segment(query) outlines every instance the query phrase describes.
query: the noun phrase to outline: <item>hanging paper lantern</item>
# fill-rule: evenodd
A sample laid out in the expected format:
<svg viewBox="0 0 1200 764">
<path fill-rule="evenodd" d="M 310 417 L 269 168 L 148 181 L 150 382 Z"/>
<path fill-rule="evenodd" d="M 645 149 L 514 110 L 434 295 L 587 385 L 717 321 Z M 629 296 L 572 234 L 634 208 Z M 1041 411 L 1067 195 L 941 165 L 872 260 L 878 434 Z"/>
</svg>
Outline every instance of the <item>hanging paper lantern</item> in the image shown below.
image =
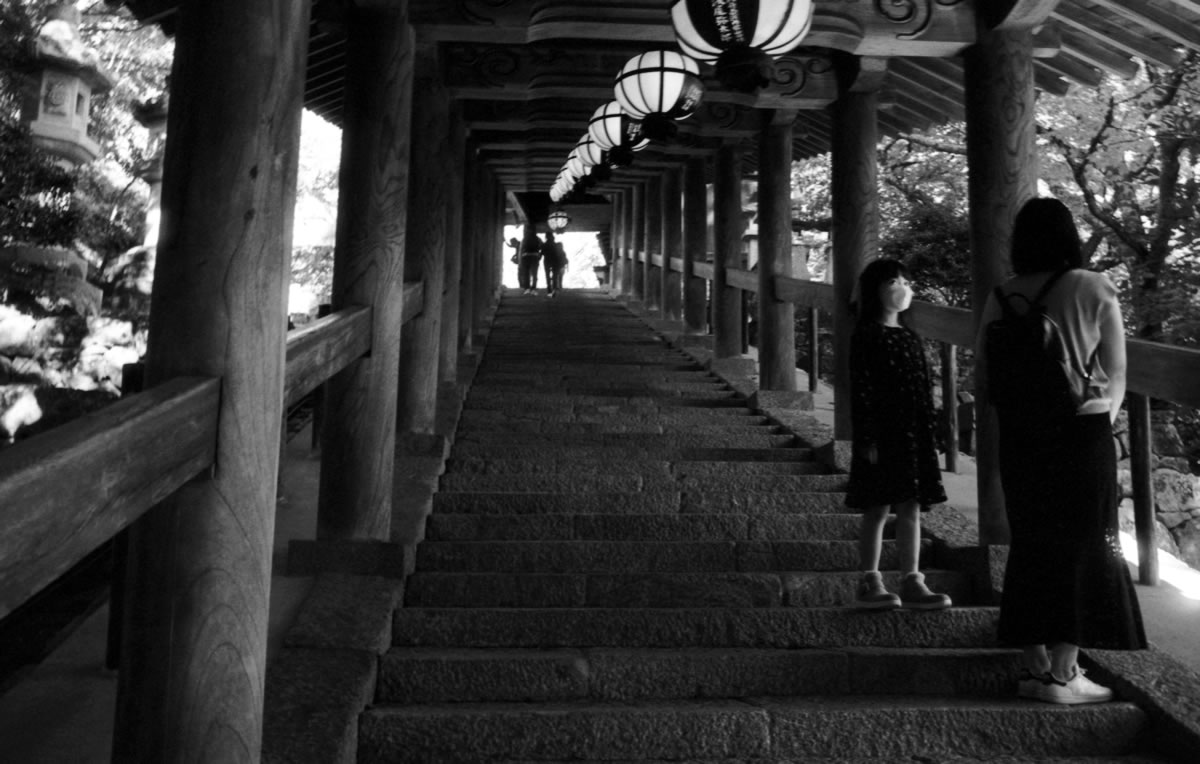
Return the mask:
<svg viewBox="0 0 1200 764">
<path fill-rule="evenodd" d="M 773 71 L 773 59 L 795 48 L 807 34 L 812 24 L 814 7 L 813 0 L 677 0 L 671 8 L 672 20 L 679 45 L 686 53 L 703 62 L 716 62 L 716 77 L 726 87 L 743 92 L 752 92 L 769 84 Z"/>
<path fill-rule="evenodd" d="M 547 219 L 547 224 L 552 231 L 559 232 L 566 228 L 569 223 L 569 217 L 566 212 L 560 209 L 550 213 Z"/>
<path fill-rule="evenodd" d="M 636 56 L 628 61 L 616 77 L 614 90 L 615 96 L 622 109 L 633 118 L 642 122 L 644 134 L 650 139 L 662 140 L 672 137 L 676 131 L 673 121 L 687 118 L 698 108 L 704 89 L 699 74 L 699 63 L 694 59 L 674 51 L 651 51 Z"/>
<path fill-rule="evenodd" d="M 602 147 L 597 144 L 589 134 L 586 134 L 579 139 L 574 150 L 581 162 L 583 167 L 586 168 L 601 164 L 604 160 L 604 151 Z"/>
<path fill-rule="evenodd" d="M 597 145 L 608 152 L 608 163 L 615 167 L 625 167 L 632 163 L 632 153 L 647 147 L 651 141 L 643 135 L 641 122 L 633 119 L 625 112 L 617 101 L 612 101 L 597 109 L 589 121 L 589 134 Z"/>
</svg>

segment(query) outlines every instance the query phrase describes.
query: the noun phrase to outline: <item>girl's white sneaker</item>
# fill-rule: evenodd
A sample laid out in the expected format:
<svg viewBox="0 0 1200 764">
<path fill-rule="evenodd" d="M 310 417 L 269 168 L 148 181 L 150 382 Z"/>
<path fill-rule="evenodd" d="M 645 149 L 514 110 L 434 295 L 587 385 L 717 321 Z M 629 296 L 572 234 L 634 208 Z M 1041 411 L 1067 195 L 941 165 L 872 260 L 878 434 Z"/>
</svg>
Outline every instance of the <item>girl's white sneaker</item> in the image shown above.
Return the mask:
<svg viewBox="0 0 1200 764">
<path fill-rule="evenodd" d="M 1113 691 L 1086 678 L 1084 671 L 1076 665 L 1072 677 L 1064 681 L 1057 678 L 1051 673 L 1046 673 L 1035 696 L 1039 699 L 1050 703 L 1072 705 L 1109 702 L 1114 697 Z"/>
</svg>

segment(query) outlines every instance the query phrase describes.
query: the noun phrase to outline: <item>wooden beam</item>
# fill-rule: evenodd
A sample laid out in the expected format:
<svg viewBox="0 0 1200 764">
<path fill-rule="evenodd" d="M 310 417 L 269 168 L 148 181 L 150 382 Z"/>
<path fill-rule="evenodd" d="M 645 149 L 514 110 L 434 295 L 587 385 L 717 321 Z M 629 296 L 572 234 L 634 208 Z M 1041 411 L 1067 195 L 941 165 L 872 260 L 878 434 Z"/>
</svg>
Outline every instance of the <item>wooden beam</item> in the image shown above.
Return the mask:
<svg viewBox="0 0 1200 764">
<path fill-rule="evenodd" d="M 0 454 L 0 504 L 6 514 L 5 533 L 0 535 L 0 618 L 10 612 L 214 462 L 220 384 L 218 379 L 177 378 L 8 448 Z"/>
<path fill-rule="evenodd" d="M 1184 18 L 1177 12 L 1173 13 L 1159 8 L 1141 0 L 1090 0 L 1098 6 L 1104 8 L 1152 33 L 1166 38 L 1176 44 L 1200 50 L 1200 24 Z"/>
<path fill-rule="evenodd" d="M 1136 33 L 1116 23 L 1109 18 L 1085 6 L 1078 0 L 1062 0 L 1052 17 L 1062 26 L 1101 41 L 1117 50 L 1164 67 L 1174 67 L 1182 60 L 1183 54 L 1175 48 L 1158 42 L 1147 35 Z"/>
<path fill-rule="evenodd" d="M 1055 57 L 1050 59 L 1040 59 L 1037 63 L 1068 79 L 1089 87 L 1098 87 L 1103 81 L 1103 76 L 1101 72 L 1087 63 L 1082 61 L 1069 52 L 1065 50 Z"/>
<path fill-rule="evenodd" d="M 830 284 L 799 279 L 792 277 L 776 277 L 774 284 L 774 291 L 777 299 L 787 301 L 799 306 L 819 308 L 828 312 L 832 311 L 835 303 L 834 287 Z"/>
<path fill-rule="evenodd" d="M 757 272 L 736 268 L 730 268 L 726 270 L 727 282 L 730 286 L 745 292 L 757 293 L 759 288 L 758 276 Z"/>
<path fill-rule="evenodd" d="M 699 278 L 708 281 L 712 281 L 714 267 L 713 263 L 696 261 L 693 265 L 693 273 Z"/>
<path fill-rule="evenodd" d="M 1200 350 L 1132 339 L 1127 339 L 1128 381 L 1129 389 L 1149 397 L 1193 407 L 1200 407 L 1200 387 L 1195 383 L 1200 377 Z"/>
<path fill-rule="evenodd" d="M 1104 70 L 1117 77 L 1124 79 L 1131 79 L 1138 74 L 1138 64 L 1106 44 L 1099 42 L 1088 36 L 1079 34 L 1073 30 L 1063 29 L 1062 34 L 1064 49 L 1083 62 Z"/>
<path fill-rule="evenodd" d="M 352 307 L 334 313 L 288 333 L 286 357 L 285 407 L 290 407 L 314 389 L 355 360 L 371 351 L 372 310 L 366 307 Z"/>
</svg>

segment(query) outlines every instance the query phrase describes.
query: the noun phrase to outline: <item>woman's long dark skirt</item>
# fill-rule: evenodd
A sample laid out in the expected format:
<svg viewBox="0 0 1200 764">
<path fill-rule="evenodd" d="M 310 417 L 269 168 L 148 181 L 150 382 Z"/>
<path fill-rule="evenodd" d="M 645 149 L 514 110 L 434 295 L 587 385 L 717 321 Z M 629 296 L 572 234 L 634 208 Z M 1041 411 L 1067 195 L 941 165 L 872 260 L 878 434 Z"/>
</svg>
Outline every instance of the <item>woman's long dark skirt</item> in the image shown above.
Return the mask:
<svg viewBox="0 0 1200 764">
<path fill-rule="evenodd" d="M 1100 649 L 1141 649 L 1147 646 L 1137 597 L 1119 544 L 1115 453 L 1109 414 L 1094 414 L 1026 425 L 1000 419 L 1000 467 L 1012 540 L 1004 582 L 998 634 L 1000 643 L 1015 646 L 1068 643 Z"/>
</svg>

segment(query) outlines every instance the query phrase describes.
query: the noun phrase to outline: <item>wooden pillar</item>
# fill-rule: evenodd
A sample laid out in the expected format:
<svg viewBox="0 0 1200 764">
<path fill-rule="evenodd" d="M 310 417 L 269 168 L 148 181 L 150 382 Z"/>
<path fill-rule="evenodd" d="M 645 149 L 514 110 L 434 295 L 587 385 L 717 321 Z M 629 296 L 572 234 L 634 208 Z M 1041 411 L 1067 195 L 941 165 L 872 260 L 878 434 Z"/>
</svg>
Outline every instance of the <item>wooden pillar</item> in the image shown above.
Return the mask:
<svg viewBox="0 0 1200 764">
<path fill-rule="evenodd" d="M 424 283 L 422 313 L 405 324 L 401 344 L 400 373 L 400 402 L 396 424 L 401 432 L 430 433 L 435 430 L 438 391 L 442 309 L 447 247 L 447 210 L 451 203 L 449 179 L 445 171 L 451 161 L 447 136 L 450 130 L 449 101 L 439 73 L 436 43 L 421 43 L 417 45 L 413 91 L 411 168 L 405 273 L 405 281 L 420 281 Z"/>
<path fill-rule="evenodd" d="M 438 382 L 453 384 L 457 381 L 459 320 L 463 266 L 463 209 L 465 178 L 465 126 L 459 104 L 452 104 L 449 111 L 449 131 L 446 135 L 448 162 L 443 167 L 447 185 L 445 220 L 444 284 L 443 289 Z"/>
<path fill-rule="evenodd" d="M 372 351 L 330 379 L 326 387 L 326 415 L 323 420 L 317 535 L 319 539 L 387 539 L 390 527 L 396 404 L 399 370 L 408 187 L 409 131 L 412 91 L 412 30 L 399 16 L 358 11 L 350 20 L 338 217 L 332 300 L 335 310 L 360 304 L 373 308 Z"/>
<path fill-rule="evenodd" d="M 644 306 L 647 311 L 657 311 L 661 308 L 662 298 L 662 290 L 661 273 L 658 267 L 653 264 L 653 254 L 661 254 L 662 240 L 662 186 L 661 177 L 657 176 L 646 181 L 643 215 L 644 235 L 643 249 L 645 253 L 644 272 Z"/>
<path fill-rule="evenodd" d="M 758 335 L 759 387 L 764 390 L 797 391 L 794 312 L 792 303 L 777 299 L 774 290 L 775 276 L 791 276 L 792 235 L 791 220 L 791 185 L 792 127 L 796 114 L 791 111 L 777 111 L 764 123 L 759 139 L 758 219 L 759 223 L 758 284 Z"/>
<path fill-rule="evenodd" d="M 644 236 L 645 224 L 644 185 L 635 185 L 631 195 L 630 210 L 630 247 L 632 279 L 629 294 L 634 301 L 642 302 L 645 298 L 646 283 L 645 274 L 645 264 L 638 261 L 639 253 L 644 256 L 645 240 Z"/>
<path fill-rule="evenodd" d="M 686 332 L 690 334 L 704 334 L 707 329 L 707 281 L 694 274 L 694 263 L 706 261 L 706 237 L 708 206 L 705 177 L 706 169 L 706 159 L 699 157 L 692 157 L 685 166 L 683 176 L 683 235 L 682 246 L 683 268 L 682 280 L 683 318 Z"/>
<path fill-rule="evenodd" d="M 221 378 L 221 396 L 214 468 L 190 482 L 131 527 L 126 602 L 112 759 L 120 762 L 256 761 L 261 747 L 270 581 L 285 367 L 286 306 L 310 3 L 291 0 L 215 0 L 178 6 L 160 230 L 146 365 L 147 388 L 184 374 Z"/>
<path fill-rule="evenodd" d="M 610 293 L 617 294 L 621 293 L 624 276 L 624 264 L 623 260 L 624 244 L 624 228 L 623 219 L 624 205 L 623 201 L 624 193 L 619 191 L 612 194 L 610 201 L 612 212 L 611 232 L 612 254 L 608 288 Z"/>
<path fill-rule="evenodd" d="M 741 202 L 741 181 L 742 147 L 736 144 L 724 144 L 718 151 L 714 179 L 714 229 L 715 245 L 712 288 L 712 318 L 714 338 L 714 358 L 736 357 L 742 353 L 742 330 L 743 316 L 741 291 L 727 284 L 726 268 L 740 266 L 743 225 Z"/>
<path fill-rule="evenodd" d="M 1020 205 L 1036 194 L 1037 168 L 1035 129 L 1032 36 L 1031 31 L 992 31 L 981 28 L 976 43 L 964 53 L 964 74 L 974 310 L 976 326 L 990 290 L 1004 278 L 1010 269 L 1010 248 L 1012 225 Z M 1009 536 L 998 469 L 998 433 L 984 401 L 977 401 L 977 484 L 981 543 L 1007 543 Z"/>
<path fill-rule="evenodd" d="M 479 277 L 482 265 L 481 256 L 486 237 L 491 235 L 492 230 L 483 205 L 485 190 L 480 163 L 471 159 L 472 152 L 468 150 L 465 171 L 466 181 L 462 197 L 463 210 L 461 255 L 462 259 L 461 293 L 459 317 L 458 342 L 462 352 L 469 353 L 473 352 L 475 318 L 479 310 L 476 281 Z"/>
<path fill-rule="evenodd" d="M 661 314 L 664 319 L 680 320 L 681 316 L 681 274 L 671 268 L 671 260 L 683 258 L 682 225 L 681 171 L 677 168 L 666 170 L 662 178 L 661 195 L 661 243 L 663 258 L 663 265 L 661 273 Z"/>
<path fill-rule="evenodd" d="M 857 90 L 855 77 L 859 72 L 860 59 L 847 58 L 840 62 L 839 78 L 841 87 L 838 100 L 832 105 L 831 181 L 833 282 L 835 298 L 832 319 L 834 351 L 834 434 L 836 439 L 847 440 L 851 438 L 849 359 L 851 338 L 855 322 L 851 307 L 851 297 L 859 274 L 866 263 L 878 256 L 879 203 L 878 198 L 876 148 L 878 140 L 877 96 L 870 81 Z"/>
</svg>

